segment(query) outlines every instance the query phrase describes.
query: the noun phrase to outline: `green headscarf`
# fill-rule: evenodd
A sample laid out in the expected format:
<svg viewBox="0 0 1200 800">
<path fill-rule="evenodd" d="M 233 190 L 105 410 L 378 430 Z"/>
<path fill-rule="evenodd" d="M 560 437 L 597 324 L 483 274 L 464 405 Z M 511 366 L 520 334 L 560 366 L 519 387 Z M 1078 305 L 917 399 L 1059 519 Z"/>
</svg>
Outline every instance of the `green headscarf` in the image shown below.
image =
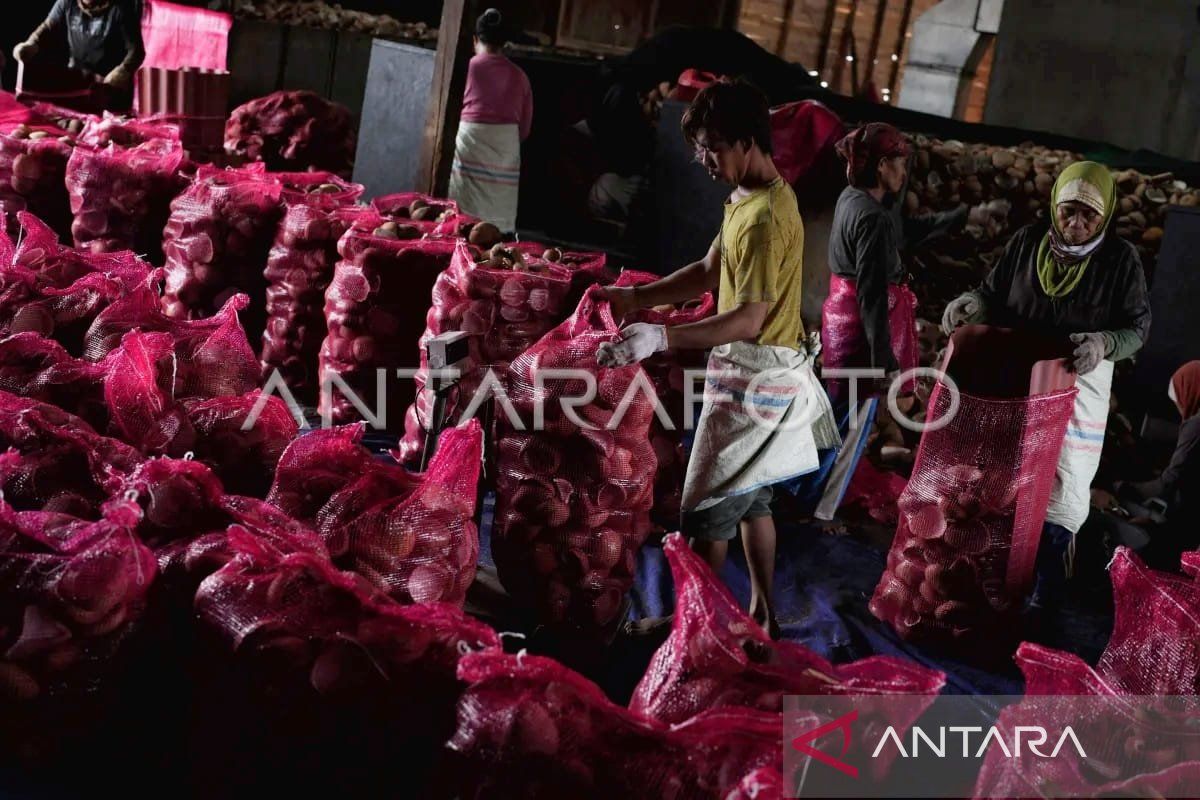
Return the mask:
<svg viewBox="0 0 1200 800">
<path fill-rule="evenodd" d="M 1108 167 L 1092 161 L 1080 161 L 1072 164 L 1065 168 L 1058 177 L 1052 189 L 1050 212 L 1052 230 L 1047 232 L 1039 247 L 1037 271 L 1042 290 L 1050 297 L 1060 297 L 1069 294 L 1079 283 L 1090 261 L 1091 252 L 1080 259 L 1073 259 L 1060 252 L 1066 246 L 1058 226 L 1056 210 L 1059 203 L 1060 191 L 1074 180 L 1079 179 L 1096 187 L 1104 201 L 1105 209 L 1101 228 L 1091 242 L 1098 243 L 1113 216 L 1116 204 L 1116 186 Z M 1055 241 L 1052 245 L 1052 234 Z"/>
</svg>

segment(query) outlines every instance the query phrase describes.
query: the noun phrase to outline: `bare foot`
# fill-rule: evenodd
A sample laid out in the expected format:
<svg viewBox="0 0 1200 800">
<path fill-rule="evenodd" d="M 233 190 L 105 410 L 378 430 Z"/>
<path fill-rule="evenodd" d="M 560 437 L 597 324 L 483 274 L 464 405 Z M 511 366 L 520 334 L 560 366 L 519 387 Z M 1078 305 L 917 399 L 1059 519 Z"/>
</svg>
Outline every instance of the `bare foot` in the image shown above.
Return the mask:
<svg viewBox="0 0 1200 800">
<path fill-rule="evenodd" d="M 768 607 L 761 607 L 759 608 L 750 610 L 750 614 L 753 620 L 768 633 L 769 637 L 774 641 L 779 639 L 781 635 L 781 630 L 776 618 L 772 609 Z"/>
<path fill-rule="evenodd" d="M 849 531 L 845 524 L 836 519 L 830 520 L 822 520 L 813 518 L 812 523 L 820 532 L 830 535 L 837 536 L 845 536 L 849 534 Z"/>
</svg>

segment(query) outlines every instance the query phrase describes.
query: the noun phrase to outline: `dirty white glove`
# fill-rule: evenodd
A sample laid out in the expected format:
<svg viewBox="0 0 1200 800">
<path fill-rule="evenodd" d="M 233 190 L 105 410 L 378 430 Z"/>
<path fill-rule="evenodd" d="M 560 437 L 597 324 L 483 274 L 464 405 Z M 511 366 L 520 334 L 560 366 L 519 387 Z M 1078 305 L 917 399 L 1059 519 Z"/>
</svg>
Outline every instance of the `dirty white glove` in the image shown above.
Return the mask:
<svg viewBox="0 0 1200 800">
<path fill-rule="evenodd" d="M 597 363 L 604 367 L 619 367 L 639 362 L 667 348 L 666 326 L 646 323 L 633 323 L 622 329 L 620 340 L 600 344 L 597 353 Z"/>
<path fill-rule="evenodd" d="M 948 336 L 959 326 L 968 322 L 979 314 L 983 310 L 978 296 L 973 293 L 968 292 L 951 301 L 945 309 L 942 321 L 942 330 Z"/>
<path fill-rule="evenodd" d="M 36 56 L 39 51 L 38 45 L 28 41 L 17 44 L 13 52 L 14 58 L 18 61 L 23 62 Z"/>
<path fill-rule="evenodd" d="M 1070 340 L 1077 345 L 1073 355 L 1073 368 L 1076 373 L 1082 375 L 1087 374 L 1094 370 L 1105 357 L 1108 351 L 1108 340 L 1104 333 L 1097 332 L 1070 334 Z"/>
</svg>

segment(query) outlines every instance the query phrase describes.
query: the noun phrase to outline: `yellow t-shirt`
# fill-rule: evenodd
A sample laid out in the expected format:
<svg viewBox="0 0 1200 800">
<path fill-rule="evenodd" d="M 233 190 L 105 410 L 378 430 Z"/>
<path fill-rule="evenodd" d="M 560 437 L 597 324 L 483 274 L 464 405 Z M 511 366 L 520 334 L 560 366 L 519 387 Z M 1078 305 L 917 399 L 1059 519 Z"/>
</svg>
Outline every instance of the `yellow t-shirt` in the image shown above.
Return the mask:
<svg viewBox="0 0 1200 800">
<path fill-rule="evenodd" d="M 804 230 L 793 189 L 781 178 L 777 178 L 768 185 L 739 200 L 725 203 L 722 227 L 713 244 L 719 251 L 721 272 L 717 312 L 727 312 L 744 302 L 766 302 L 770 304 L 757 344 L 786 346 L 797 349 L 804 336 L 801 319 L 802 265 Z"/>
</svg>

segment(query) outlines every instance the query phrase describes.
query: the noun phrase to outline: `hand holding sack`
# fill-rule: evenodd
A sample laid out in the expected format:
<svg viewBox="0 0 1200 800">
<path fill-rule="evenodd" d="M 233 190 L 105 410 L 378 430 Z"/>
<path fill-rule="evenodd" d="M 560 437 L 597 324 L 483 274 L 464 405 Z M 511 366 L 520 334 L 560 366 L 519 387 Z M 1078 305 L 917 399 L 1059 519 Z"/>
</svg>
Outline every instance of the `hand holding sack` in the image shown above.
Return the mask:
<svg viewBox="0 0 1200 800">
<path fill-rule="evenodd" d="M 633 578 L 637 553 L 648 532 L 656 457 L 649 440 L 654 400 L 646 375 L 639 367 L 605 368 L 596 366 L 596 350 L 618 332 L 606 305 L 591 291 L 571 316 L 510 364 L 507 394 L 522 421 L 533 421 L 537 403 L 543 403 L 545 422 L 543 430 L 521 431 L 508 424 L 497 447 L 498 499 L 493 551 L 501 581 L 517 601 L 535 609 L 543 623 L 594 632 L 615 620 Z M 569 368 L 592 373 L 599 391 L 590 404 L 568 409 L 559 399 L 584 396 L 586 381 L 549 376 L 547 370 Z"/>
<path fill-rule="evenodd" d="M 1076 346 L 1073 353 L 1073 365 L 1074 371 L 1081 375 L 1085 375 L 1095 370 L 1106 356 L 1109 346 L 1106 334 L 1099 332 L 1072 334 L 1069 338 Z"/>
<path fill-rule="evenodd" d="M 943 315 L 942 324 L 942 332 L 948 336 L 958 327 L 975 320 L 983 309 L 978 296 L 973 293 L 966 293 L 954 299 L 947 305 Z"/>
</svg>

